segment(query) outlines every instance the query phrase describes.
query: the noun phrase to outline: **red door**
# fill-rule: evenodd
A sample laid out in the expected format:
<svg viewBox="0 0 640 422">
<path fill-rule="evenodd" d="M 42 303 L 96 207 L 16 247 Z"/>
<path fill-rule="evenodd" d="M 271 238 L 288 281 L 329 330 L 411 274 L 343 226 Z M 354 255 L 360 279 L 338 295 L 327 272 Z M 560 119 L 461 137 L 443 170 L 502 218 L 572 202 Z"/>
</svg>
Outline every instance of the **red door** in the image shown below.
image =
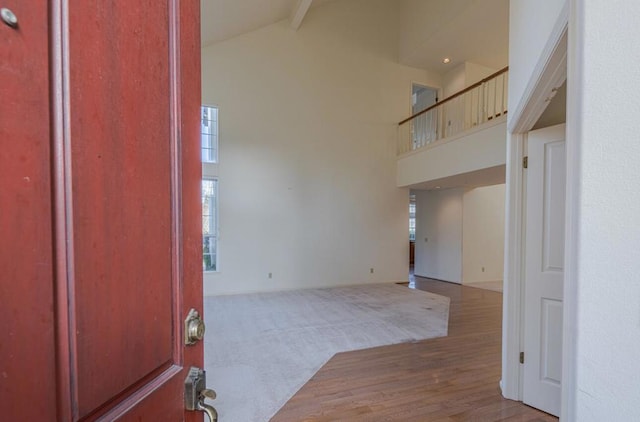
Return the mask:
<svg viewBox="0 0 640 422">
<path fill-rule="evenodd" d="M 10 421 L 77 421 L 81 420 L 200 421 L 203 414 L 184 410 L 184 381 L 190 366 L 203 367 L 203 344 L 184 345 L 184 320 L 191 308 L 202 311 L 202 287 L 199 130 L 200 86 L 199 2 L 195 0 L 32 1 L 6 0 L 1 6 L 12 10 L 18 20 L 17 28 L 0 21 L 0 272 L 0 419 Z"/>
</svg>

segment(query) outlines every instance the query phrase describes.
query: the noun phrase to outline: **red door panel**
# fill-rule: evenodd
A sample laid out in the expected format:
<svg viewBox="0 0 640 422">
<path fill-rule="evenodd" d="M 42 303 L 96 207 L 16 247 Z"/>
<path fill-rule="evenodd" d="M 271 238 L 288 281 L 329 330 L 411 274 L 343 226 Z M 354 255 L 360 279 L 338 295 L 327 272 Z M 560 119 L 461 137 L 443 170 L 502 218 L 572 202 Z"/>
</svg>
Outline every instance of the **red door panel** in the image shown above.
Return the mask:
<svg viewBox="0 0 640 422">
<path fill-rule="evenodd" d="M 200 178 L 183 178 L 182 168 L 200 167 L 197 151 L 182 150 L 198 144 L 198 114 L 182 114 L 182 101 L 200 105 L 199 84 L 187 92 L 181 85 L 182 78 L 199 79 L 199 56 L 189 56 L 181 52 L 181 45 L 198 43 L 197 9 L 192 1 L 127 0 L 108 2 L 71 2 L 63 36 L 68 46 L 68 133 L 64 172 L 69 268 L 67 276 L 71 311 L 69 316 L 70 374 L 72 413 L 75 418 L 103 417 L 107 420 L 123 417 L 146 420 L 176 420 L 175 414 L 182 414 L 184 367 L 201 365 L 202 344 L 185 349 L 182 333 L 184 319 L 190 307 L 202 308 L 201 287 L 194 291 L 182 291 L 201 285 L 201 270 L 183 266 L 183 259 L 190 259 L 184 249 L 183 239 L 200 238 L 199 226 L 183 224 L 185 216 L 199 206 L 199 195 L 193 198 L 194 190 L 182 193 L 181 184 L 197 184 Z M 181 59 L 189 63 L 181 73 Z M 151 418 L 149 409 L 160 413 Z"/>
<path fill-rule="evenodd" d="M 13 8 L 21 23 L 17 30 L 0 24 L 0 83 L 3 100 L 0 104 L 0 247 L 0 306 L 0 420 L 82 421 L 87 420 L 161 421 L 202 420 L 202 413 L 184 411 L 184 381 L 189 367 L 203 365 L 203 345 L 184 346 L 183 321 L 191 307 L 202 310 L 199 123 L 200 85 L 199 1 L 195 0 L 139 0 L 83 1 L 53 0 L 49 2 L 18 2 Z"/>
<path fill-rule="evenodd" d="M 69 14 L 70 108 L 70 129 L 73 227 L 74 293 L 76 299 L 75 322 L 77 357 L 77 397 L 80 417 L 84 417 L 146 376 L 179 362 L 179 356 L 174 356 L 173 340 L 179 332 L 177 309 L 173 306 L 174 294 L 179 284 L 177 264 L 178 239 L 172 229 L 175 225 L 173 200 L 179 198 L 172 187 L 173 168 L 178 162 L 171 157 L 176 140 L 171 131 L 173 117 L 170 106 L 169 6 L 155 0 L 118 2 L 76 2 Z"/>
<path fill-rule="evenodd" d="M 56 421 L 54 321 L 52 243 L 49 119 L 48 22 L 47 1 L 28 2 L 14 0 L 3 2 L 1 6 L 11 9 L 19 18 L 19 28 L 14 29 L 0 22 L 0 412 L 0 421 Z"/>
</svg>

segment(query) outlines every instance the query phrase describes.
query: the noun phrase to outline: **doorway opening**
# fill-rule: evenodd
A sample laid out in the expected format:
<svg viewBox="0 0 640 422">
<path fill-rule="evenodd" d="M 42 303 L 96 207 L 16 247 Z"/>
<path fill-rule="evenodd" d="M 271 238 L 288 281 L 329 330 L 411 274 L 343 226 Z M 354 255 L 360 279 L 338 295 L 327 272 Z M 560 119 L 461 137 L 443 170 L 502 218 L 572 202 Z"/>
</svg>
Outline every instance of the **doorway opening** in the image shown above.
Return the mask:
<svg viewBox="0 0 640 422">
<path fill-rule="evenodd" d="M 415 283 L 414 273 L 415 253 L 415 249 L 416 217 L 416 197 L 415 193 L 410 192 L 409 199 L 409 281 L 410 287 L 414 287 Z"/>
<path fill-rule="evenodd" d="M 438 90 L 434 88 L 415 83 L 412 83 L 412 115 L 420 112 L 433 105 L 437 103 L 438 99 Z"/>
</svg>

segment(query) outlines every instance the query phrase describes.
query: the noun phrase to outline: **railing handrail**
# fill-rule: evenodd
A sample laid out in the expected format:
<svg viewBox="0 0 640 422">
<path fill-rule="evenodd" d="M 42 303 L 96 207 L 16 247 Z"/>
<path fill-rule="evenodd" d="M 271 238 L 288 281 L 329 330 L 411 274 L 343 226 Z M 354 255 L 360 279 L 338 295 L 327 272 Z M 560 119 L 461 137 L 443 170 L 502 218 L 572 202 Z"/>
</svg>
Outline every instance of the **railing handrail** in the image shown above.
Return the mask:
<svg viewBox="0 0 640 422">
<path fill-rule="evenodd" d="M 493 79 L 509 70 L 507 65 L 506 67 L 488 76 L 464 89 L 454 94 L 415 114 L 399 122 L 398 125 L 401 125 L 439 106 L 475 88 L 492 79 Z"/>
</svg>

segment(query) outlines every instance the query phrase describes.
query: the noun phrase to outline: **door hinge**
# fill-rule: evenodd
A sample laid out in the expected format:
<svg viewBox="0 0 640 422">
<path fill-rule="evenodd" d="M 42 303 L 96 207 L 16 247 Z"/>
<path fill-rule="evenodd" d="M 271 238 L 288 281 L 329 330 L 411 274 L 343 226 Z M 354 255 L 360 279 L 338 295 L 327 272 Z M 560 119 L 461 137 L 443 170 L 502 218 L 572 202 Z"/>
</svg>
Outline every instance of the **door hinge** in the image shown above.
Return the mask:
<svg viewBox="0 0 640 422">
<path fill-rule="evenodd" d="M 524 156 L 526 157 L 523 157 L 523 168 L 527 169 L 528 167 L 528 156 Z"/>
<path fill-rule="evenodd" d="M 520 352 L 519 357 L 520 364 L 524 364 L 524 352 Z"/>
</svg>

